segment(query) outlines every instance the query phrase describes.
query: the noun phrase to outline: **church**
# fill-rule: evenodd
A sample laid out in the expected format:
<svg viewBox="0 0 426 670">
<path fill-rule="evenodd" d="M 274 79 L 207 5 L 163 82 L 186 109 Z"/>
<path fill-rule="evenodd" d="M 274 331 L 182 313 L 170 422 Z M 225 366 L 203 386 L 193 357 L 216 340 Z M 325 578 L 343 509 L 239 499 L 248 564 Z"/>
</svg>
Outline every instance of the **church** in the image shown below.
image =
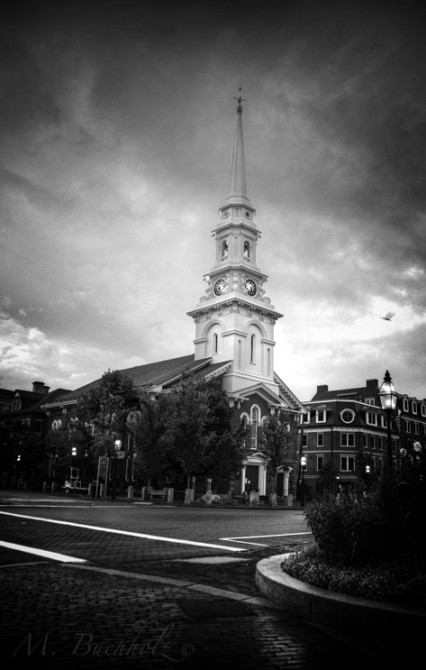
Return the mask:
<svg viewBox="0 0 426 670">
<path fill-rule="evenodd" d="M 245 417 L 250 435 L 250 455 L 234 482 L 235 493 L 240 494 L 246 491 L 256 491 L 261 496 L 268 494 L 266 459 L 262 453 L 259 432 L 263 418 L 281 408 L 297 416 L 304 412 L 302 404 L 274 370 L 274 325 L 282 316 L 271 303 L 265 288 L 267 277 L 257 265 L 257 246 L 261 233 L 255 221 L 256 211 L 247 194 L 242 120 L 243 100 L 240 89 L 237 101 L 237 122 L 232 158 L 229 194 L 219 208 L 217 224 L 213 231 L 215 245 L 213 267 L 204 277 L 207 287 L 195 308 L 187 314 L 193 319 L 195 328 L 194 352 L 186 356 L 120 370 L 138 388 L 157 394 L 166 391 L 186 375 L 195 374 L 206 379 L 219 378 L 235 413 L 235 426 Z M 65 413 L 71 410 L 79 395 L 99 385 L 99 379 L 44 405 L 44 409 L 50 414 L 51 422 L 58 420 L 59 412 Z M 278 481 L 278 495 L 287 495 L 289 479 L 281 472 Z M 297 454 L 293 454 L 294 466 L 297 461 Z"/>
</svg>

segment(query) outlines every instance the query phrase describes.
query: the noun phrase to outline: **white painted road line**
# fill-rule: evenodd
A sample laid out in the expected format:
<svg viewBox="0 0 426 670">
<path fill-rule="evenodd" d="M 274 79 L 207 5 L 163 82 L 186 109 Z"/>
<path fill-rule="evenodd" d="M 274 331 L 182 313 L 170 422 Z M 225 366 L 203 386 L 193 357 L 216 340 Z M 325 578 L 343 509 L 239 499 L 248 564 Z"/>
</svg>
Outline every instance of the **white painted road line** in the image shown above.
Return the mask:
<svg viewBox="0 0 426 670">
<path fill-rule="evenodd" d="M 1 541 L 0 542 L 0 547 L 4 547 L 9 549 L 34 555 L 66 563 L 86 563 L 86 560 L 57 553 L 35 548 L 17 544 Z"/>
<path fill-rule="evenodd" d="M 251 540 L 259 539 L 263 539 L 279 537 L 292 537 L 302 535 L 309 535 L 313 534 L 309 531 L 302 531 L 304 532 L 299 532 L 279 534 L 248 536 L 218 538 L 223 541 L 236 542 L 243 544 L 255 545 L 259 546 L 263 546 L 267 547 L 268 545 L 263 543 L 250 541 Z"/>
<path fill-rule="evenodd" d="M 217 549 L 226 551 L 237 552 L 247 551 L 243 548 L 231 547 L 220 545 L 193 541 L 173 538 L 168 537 L 158 536 L 108 528 L 51 519 L 42 518 L 28 515 L 0 511 L 0 515 L 10 516 L 22 519 L 26 519 L 62 525 L 75 527 L 121 535 L 144 539 L 194 546 L 205 548 Z"/>
</svg>

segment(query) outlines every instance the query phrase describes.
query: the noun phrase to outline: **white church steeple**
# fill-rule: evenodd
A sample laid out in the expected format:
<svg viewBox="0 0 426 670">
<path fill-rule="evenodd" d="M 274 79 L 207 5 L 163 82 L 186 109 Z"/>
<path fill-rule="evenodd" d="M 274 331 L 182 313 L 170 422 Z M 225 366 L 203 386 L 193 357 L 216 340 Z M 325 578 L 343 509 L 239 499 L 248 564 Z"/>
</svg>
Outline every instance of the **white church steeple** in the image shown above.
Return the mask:
<svg viewBox="0 0 426 670">
<path fill-rule="evenodd" d="M 273 375 L 274 329 L 275 321 L 283 315 L 276 312 L 265 292 L 264 288 L 267 278 L 256 265 L 257 245 L 260 233 L 254 221 L 255 211 L 247 195 L 242 122 L 242 93 L 240 87 L 237 99 L 237 123 L 233 151 L 229 194 L 219 210 L 219 220 L 213 232 L 216 248 L 214 268 L 204 278 L 207 283 L 207 289 L 196 308 L 188 314 L 195 320 L 195 359 L 211 357 L 214 363 L 229 362 L 230 366 L 224 377 L 225 391 L 234 392 L 260 382 L 264 383 L 276 394 L 277 388 Z"/>
</svg>

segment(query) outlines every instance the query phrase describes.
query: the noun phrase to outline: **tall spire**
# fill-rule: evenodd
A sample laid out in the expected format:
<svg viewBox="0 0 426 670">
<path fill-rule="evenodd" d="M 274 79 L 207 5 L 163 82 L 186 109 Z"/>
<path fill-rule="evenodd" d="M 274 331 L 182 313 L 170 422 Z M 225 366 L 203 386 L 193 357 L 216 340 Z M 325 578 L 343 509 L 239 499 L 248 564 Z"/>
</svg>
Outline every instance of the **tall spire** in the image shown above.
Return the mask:
<svg viewBox="0 0 426 670">
<path fill-rule="evenodd" d="M 247 194 L 245 170 L 244 147 L 243 141 L 242 114 L 243 109 L 242 104 L 245 100 L 242 96 L 242 90 L 240 85 L 238 95 L 233 97 L 237 102 L 237 124 L 233 151 L 229 195 L 226 202 L 245 204 L 250 204 Z"/>
</svg>

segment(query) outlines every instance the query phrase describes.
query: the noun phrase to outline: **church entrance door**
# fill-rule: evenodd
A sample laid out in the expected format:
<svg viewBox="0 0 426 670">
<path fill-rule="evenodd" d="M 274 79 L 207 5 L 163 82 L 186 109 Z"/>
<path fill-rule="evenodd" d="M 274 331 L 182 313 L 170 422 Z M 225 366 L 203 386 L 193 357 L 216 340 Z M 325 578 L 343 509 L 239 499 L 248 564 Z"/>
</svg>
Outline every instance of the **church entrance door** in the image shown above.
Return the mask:
<svg viewBox="0 0 426 670">
<path fill-rule="evenodd" d="M 246 479 L 245 487 L 245 491 L 249 492 L 252 490 L 258 490 L 259 486 L 259 466 L 248 465 L 246 467 L 246 471 L 245 475 Z"/>
</svg>

